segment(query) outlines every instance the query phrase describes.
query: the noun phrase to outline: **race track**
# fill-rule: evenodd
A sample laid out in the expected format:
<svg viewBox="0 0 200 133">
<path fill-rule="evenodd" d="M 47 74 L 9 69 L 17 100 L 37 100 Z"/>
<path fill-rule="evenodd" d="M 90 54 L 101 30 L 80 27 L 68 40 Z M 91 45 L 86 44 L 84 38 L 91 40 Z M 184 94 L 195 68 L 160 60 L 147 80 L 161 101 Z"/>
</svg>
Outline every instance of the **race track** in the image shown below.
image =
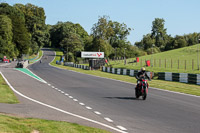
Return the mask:
<svg viewBox="0 0 200 133">
<path fill-rule="evenodd" d="M 74 98 L 92 108 L 87 111 L 97 111 L 101 113 L 101 115 L 106 116 L 110 119 L 115 126 L 119 125 L 127 129 L 127 132 L 134 133 L 199 133 L 200 129 L 200 98 L 196 97 L 173 93 L 150 88 L 147 99 L 146 101 L 135 99 L 134 89 L 134 85 L 117 81 L 112 80 L 83 74 L 71 71 L 59 69 L 51 66 L 49 64 L 54 57 L 54 52 L 44 48 L 44 55 L 42 59 L 42 63 L 36 63 L 30 66 L 29 69 L 43 79 L 52 85 L 60 89 L 64 92 L 70 94 Z M 46 59 L 44 58 L 49 57 Z"/>
</svg>

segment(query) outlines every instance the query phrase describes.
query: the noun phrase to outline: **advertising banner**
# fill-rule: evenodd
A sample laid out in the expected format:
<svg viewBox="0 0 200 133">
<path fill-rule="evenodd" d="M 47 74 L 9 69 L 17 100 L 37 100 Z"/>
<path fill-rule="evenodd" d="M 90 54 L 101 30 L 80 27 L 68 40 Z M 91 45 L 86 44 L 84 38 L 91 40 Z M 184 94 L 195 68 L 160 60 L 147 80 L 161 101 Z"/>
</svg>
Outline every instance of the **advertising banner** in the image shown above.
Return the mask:
<svg viewBox="0 0 200 133">
<path fill-rule="evenodd" d="M 84 58 L 104 58 L 104 52 L 81 52 L 81 57 Z"/>
</svg>

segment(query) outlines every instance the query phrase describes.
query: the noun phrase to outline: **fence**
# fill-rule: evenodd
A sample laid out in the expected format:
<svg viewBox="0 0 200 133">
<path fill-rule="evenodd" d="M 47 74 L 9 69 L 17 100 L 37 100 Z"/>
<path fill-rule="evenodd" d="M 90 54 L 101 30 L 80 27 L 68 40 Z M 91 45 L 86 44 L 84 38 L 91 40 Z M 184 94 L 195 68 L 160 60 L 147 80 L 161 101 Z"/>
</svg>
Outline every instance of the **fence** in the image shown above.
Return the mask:
<svg viewBox="0 0 200 133">
<path fill-rule="evenodd" d="M 145 66 L 147 65 L 146 62 L 148 59 L 150 62 L 150 67 L 154 68 L 157 69 L 155 68 L 160 68 L 164 70 L 164 69 L 181 70 L 198 70 L 198 66 L 197 59 L 172 59 L 174 58 L 168 59 L 170 58 L 166 59 L 152 58 L 143 59 L 145 58 L 140 58 L 139 62 L 136 62 L 136 59 L 126 59 L 126 65 L 130 66 L 139 67 Z M 120 65 L 118 64 L 124 65 L 124 59 L 122 58 L 114 60 L 112 60 L 110 59 L 111 62 L 109 62 L 113 65 L 117 64 Z"/>
</svg>

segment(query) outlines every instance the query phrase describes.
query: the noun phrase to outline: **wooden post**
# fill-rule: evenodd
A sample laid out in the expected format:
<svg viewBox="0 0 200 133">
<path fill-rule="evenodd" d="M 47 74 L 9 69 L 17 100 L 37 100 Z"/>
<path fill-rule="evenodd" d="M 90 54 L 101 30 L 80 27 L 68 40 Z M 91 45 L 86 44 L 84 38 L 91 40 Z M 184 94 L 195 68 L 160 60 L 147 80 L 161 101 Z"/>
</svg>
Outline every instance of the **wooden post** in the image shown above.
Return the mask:
<svg viewBox="0 0 200 133">
<path fill-rule="evenodd" d="M 173 64 L 172 58 L 171 61 L 171 70 L 173 66 L 172 62 Z"/>
<path fill-rule="evenodd" d="M 159 59 L 159 67 L 161 67 L 161 59 Z"/>
<path fill-rule="evenodd" d="M 185 61 L 185 71 L 186 69 L 186 59 Z"/>
<path fill-rule="evenodd" d="M 194 59 L 192 59 L 192 70 L 194 70 Z"/>
<path fill-rule="evenodd" d="M 179 68 L 179 58 L 178 60 L 178 70 Z"/>
</svg>

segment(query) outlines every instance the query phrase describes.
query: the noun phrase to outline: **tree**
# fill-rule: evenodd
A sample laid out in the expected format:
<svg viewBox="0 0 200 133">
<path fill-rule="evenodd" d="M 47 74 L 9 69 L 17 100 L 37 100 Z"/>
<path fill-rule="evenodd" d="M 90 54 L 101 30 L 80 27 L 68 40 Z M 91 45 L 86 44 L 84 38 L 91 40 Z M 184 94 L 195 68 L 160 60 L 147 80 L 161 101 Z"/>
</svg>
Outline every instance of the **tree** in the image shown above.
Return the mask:
<svg viewBox="0 0 200 133">
<path fill-rule="evenodd" d="M 166 34 L 167 29 L 164 28 L 164 24 L 165 20 L 164 19 L 156 18 L 155 19 L 152 23 L 152 29 L 151 38 L 155 39 L 155 45 L 161 49 L 164 49 L 167 42 L 167 32 Z"/>
<path fill-rule="evenodd" d="M 114 55 L 115 50 L 111 50 L 117 48 L 121 49 L 126 48 L 127 48 L 127 51 L 129 51 L 129 42 L 127 42 L 127 37 L 130 33 L 131 28 L 129 28 L 123 23 L 121 24 L 118 22 L 110 20 L 108 16 L 102 16 L 104 17 L 99 17 L 98 22 L 94 24 L 91 30 L 92 30 L 93 42 L 91 47 L 93 48 L 90 50 L 100 50 L 106 53 L 104 54 L 107 56 L 113 57 L 115 54 Z M 123 54 L 121 53 L 125 53 L 120 50 L 118 51 L 118 55 L 122 55 Z M 123 55 L 124 56 L 124 54 Z"/>
<path fill-rule="evenodd" d="M 111 51 L 112 48 L 110 44 L 104 40 L 100 38 L 94 38 L 93 41 L 93 43 L 91 51 L 99 51 L 104 52 L 105 56 L 108 57 L 110 55 Z"/>
<path fill-rule="evenodd" d="M 150 48 L 152 48 L 155 43 L 155 39 L 153 39 L 151 38 L 151 34 L 146 34 L 148 35 L 143 36 L 143 41 L 142 41 L 144 45 L 144 50 L 146 50 Z"/>
<path fill-rule="evenodd" d="M 53 47 L 57 47 L 57 48 L 61 47 L 60 45 L 62 40 L 68 37 L 68 35 L 72 33 L 77 35 L 78 37 L 79 35 L 79 40 L 80 38 L 83 45 L 83 47 L 88 36 L 88 34 L 80 24 L 74 24 L 71 22 L 59 22 L 55 25 L 51 27 L 53 28 L 50 29 L 51 40 L 52 44 Z"/>
<path fill-rule="evenodd" d="M 109 21 L 109 25 L 111 26 L 113 31 L 114 31 L 114 35 L 113 33 L 109 38 L 109 43 L 110 43 L 112 47 L 117 47 L 119 39 L 120 40 L 124 40 L 122 41 L 127 42 L 127 36 L 130 34 L 131 28 L 128 28 L 126 24 L 122 23 L 121 25 L 119 22 L 113 21 L 115 22 Z"/>
<path fill-rule="evenodd" d="M 49 43 L 49 38 L 50 36 L 48 32 L 47 26 L 45 24 L 45 20 L 46 18 L 45 13 L 43 8 L 35 6 L 36 5 L 28 4 L 24 5 L 20 4 L 15 4 L 14 7 L 21 11 L 24 14 L 25 18 L 25 23 L 28 31 L 31 35 L 31 46 L 30 44 L 31 50 L 30 54 L 37 53 L 40 48 L 44 46 L 44 45 Z"/>
<path fill-rule="evenodd" d="M 12 42 L 13 37 L 12 28 L 12 23 L 11 19 L 4 15 L 0 15 L 0 41 L 1 39 L 0 44 L 0 53 L 7 56 L 8 57 L 14 57 L 15 55 L 15 46 Z"/>
<path fill-rule="evenodd" d="M 104 17 L 99 17 L 98 22 L 94 24 L 91 30 L 92 30 L 92 34 L 94 38 L 98 38 L 104 40 L 109 40 L 109 39 L 114 33 L 114 32 L 111 26 L 111 21 L 109 21 L 109 17 L 107 16 L 102 16 Z"/>
<path fill-rule="evenodd" d="M 30 44 L 30 35 L 27 30 L 25 26 L 25 21 L 24 14 L 19 10 L 18 9 L 11 6 L 5 3 L 1 3 L 0 6 L 0 15 L 5 15 L 11 19 L 12 20 L 12 24 L 13 40 L 13 44 L 15 44 L 18 52 L 15 52 L 19 55 L 17 56 L 21 56 L 23 54 L 27 54 L 29 52 Z"/>
<path fill-rule="evenodd" d="M 60 45 L 64 50 L 65 52 L 66 50 L 67 54 L 71 53 L 75 55 L 76 52 L 78 51 L 82 51 L 83 49 L 82 41 L 78 35 L 74 33 L 68 33 L 68 35 L 61 41 Z"/>
<path fill-rule="evenodd" d="M 187 43 L 183 36 L 178 36 L 178 34 L 175 38 L 173 44 L 175 49 L 176 48 L 181 48 L 187 46 Z"/>
</svg>

